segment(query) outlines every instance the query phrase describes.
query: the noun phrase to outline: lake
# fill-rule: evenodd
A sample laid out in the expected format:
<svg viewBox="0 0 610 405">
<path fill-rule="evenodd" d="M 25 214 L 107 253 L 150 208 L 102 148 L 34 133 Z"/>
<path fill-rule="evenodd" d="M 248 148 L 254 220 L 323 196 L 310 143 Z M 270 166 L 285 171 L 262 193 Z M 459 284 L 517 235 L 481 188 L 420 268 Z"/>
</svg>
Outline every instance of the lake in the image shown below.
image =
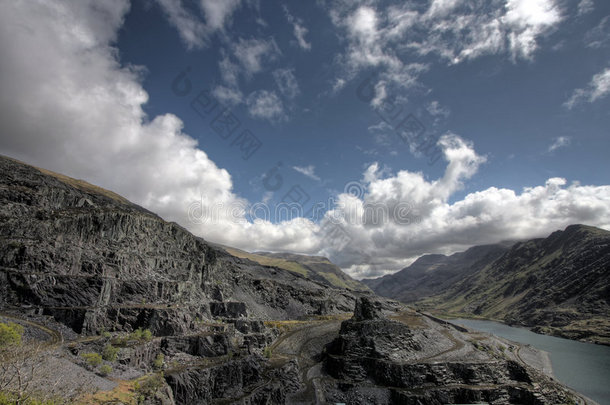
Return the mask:
<svg viewBox="0 0 610 405">
<path fill-rule="evenodd" d="M 508 326 L 497 322 L 465 319 L 455 319 L 450 322 L 499 336 L 519 343 L 528 344 L 538 349 L 548 352 L 556 379 L 573 389 L 596 401 L 601 405 L 610 405 L 610 347 L 586 343 L 538 334 L 525 329 Z"/>
</svg>

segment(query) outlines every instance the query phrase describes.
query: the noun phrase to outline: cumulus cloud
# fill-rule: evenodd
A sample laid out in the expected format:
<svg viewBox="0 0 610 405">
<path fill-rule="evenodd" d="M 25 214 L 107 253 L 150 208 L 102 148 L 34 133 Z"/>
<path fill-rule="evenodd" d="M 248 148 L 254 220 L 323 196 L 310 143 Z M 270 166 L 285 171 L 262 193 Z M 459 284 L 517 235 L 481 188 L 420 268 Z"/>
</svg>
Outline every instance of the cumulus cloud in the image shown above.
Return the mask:
<svg viewBox="0 0 610 405">
<path fill-rule="evenodd" d="M 348 240 L 341 251 L 325 246 L 321 252 L 330 256 L 354 277 L 372 277 L 389 273 L 404 267 L 423 253 L 450 253 L 463 250 L 473 245 L 545 236 L 553 231 L 574 223 L 584 223 L 610 228 L 610 186 L 585 186 L 575 182 L 569 185 L 564 178 L 551 178 L 543 185 L 525 188 L 520 193 L 509 189 L 492 187 L 467 194 L 463 199 L 452 201 L 452 197 L 462 186 L 464 181 L 473 176 L 486 159 L 477 154 L 471 145 L 458 136 L 449 134 L 442 137 L 439 143 L 447 163 L 444 175 L 437 180 L 429 180 L 421 173 L 402 170 L 393 175 L 381 173 L 377 164 L 371 164 L 364 173 L 357 193 L 346 192 L 338 195 L 336 207 L 327 213 L 322 223 L 322 229 L 333 225 L 340 227 Z"/>
<path fill-rule="evenodd" d="M 320 181 L 320 177 L 315 174 L 315 166 L 311 165 L 305 167 L 295 166 L 292 167 L 294 170 L 314 180 L 319 181 Z"/>
<path fill-rule="evenodd" d="M 249 113 L 252 117 L 274 121 L 280 121 L 286 118 L 282 101 L 280 99 L 275 92 L 264 90 L 258 90 L 253 92 L 248 96 L 246 101 Z"/>
<path fill-rule="evenodd" d="M 553 143 L 549 146 L 548 151 L 548 152 L 552 152 L 556 150 L 557 149 L 564 147 L 569 146 L 571 142 L 571 138 L 566 136 L 561 136 L 554 139 Z"/>
<path fill-rule="evenodd" d="M 594 75 L 586 88 L 576 89 L 568 100 L 564 103 L 564 107 L 571 109 L 577 105 L 586 102 L 592 103 L 600 99 L 604 98 L 610 94 L 610 68 L 607 68 L 601 72 Z"/>
<path fill-rule="evenodd" d="M 3 90 L 0 94 L 0 152 L 39 166 L 89 181 L 114 191 L 170 220 L 175 221 L 207 239 L 248 249 L 266 249 L 316 252 L 318 241 L 314 238 L 315 224 L 296 219 L 273 224 L 268 221 L 246 222 L 244 212 L 249 203 L 235 194 L 230 173 L 216 165 L 198 145 L 197 141 L 182 131 L 182 120 L 170 113 L 148 118 L 141 107 L 149 99 L 141 84 L 140 69 L 122 66 L 117 58 L 118 52 L 112 47 L 129 7 L 126 0 L 65 2 L 0 2 L 0 80 Z"/>
</svg>

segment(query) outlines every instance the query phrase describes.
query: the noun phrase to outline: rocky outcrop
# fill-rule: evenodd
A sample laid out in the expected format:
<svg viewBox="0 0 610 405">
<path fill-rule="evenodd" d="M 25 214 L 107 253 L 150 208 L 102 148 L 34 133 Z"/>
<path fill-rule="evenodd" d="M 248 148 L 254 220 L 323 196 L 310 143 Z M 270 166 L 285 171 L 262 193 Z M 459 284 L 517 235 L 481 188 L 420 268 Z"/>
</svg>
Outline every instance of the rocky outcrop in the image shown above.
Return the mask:
<svg viewBox="0 0 610 405">
<path fill-rule="evenodd" d="M 426 361 L 425 355 L 411 361 L 397 359 L 396 353 L 421 352 L 423 348 L 415 337 L 415 332 L 403 323 L 385 318 L 374 302 L 365 298 L 357 301 L 354 316 L 342 323 L 339 335 L 327 348 L 324 365 L 326 372 L 338 381 L 325 386 L 327 398 L 333 402 L 384 404 L 427 404 L 458 403 L 462 401 L 488 401 L 497 404 L 519 403 L 526 404 L 549 404 L 564 403 L 570 399 L 569 394 L 558 385 L 537 374 L 532 378 L 531 371 L 514 361 L 495 357 L 456 361 Z M 532 385 L 534 378 L 537 383 Z"/>
</svg>

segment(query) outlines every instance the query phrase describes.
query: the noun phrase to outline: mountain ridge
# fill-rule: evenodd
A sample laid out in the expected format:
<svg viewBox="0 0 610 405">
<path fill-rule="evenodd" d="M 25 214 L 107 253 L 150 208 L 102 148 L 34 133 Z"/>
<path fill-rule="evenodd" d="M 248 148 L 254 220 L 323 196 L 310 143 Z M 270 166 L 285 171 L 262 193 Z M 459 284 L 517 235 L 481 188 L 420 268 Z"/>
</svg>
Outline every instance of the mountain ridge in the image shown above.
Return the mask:
<svg viewBox="0 0 610 405">
<path fill-rule="evenodd" d="M 453 283 L 447 283 L 443 273 L 428 275 L 427 284 L 438 283 L 440 287 L 423 296 L 410 292 L 414 282 L 401 283 L 401 278 L 411 268 L 403 269 L 403 274 L 396 277 L 390 276 L 383 280 L 365 281 L 373 290 L 382 295 L 412 303 L 423 309 L 453 316 L 471 316 L 497 320 L 532 328 L 538 332 L 574 339 L 610 345 L 610 231 L 586 225 L 573 224 L 546 237 L 517 242 L 496 257 L 487 257 L 470 266 L 459 263 L 449 270 L 455 271 Z M 384 284 L 395 284 L 392 290 L 384 289 Z M 438 259 L 436 263 L 450 260 L 446 257 Z M 409 275 L 414 278 L 417 272 Z"/>
</svg>

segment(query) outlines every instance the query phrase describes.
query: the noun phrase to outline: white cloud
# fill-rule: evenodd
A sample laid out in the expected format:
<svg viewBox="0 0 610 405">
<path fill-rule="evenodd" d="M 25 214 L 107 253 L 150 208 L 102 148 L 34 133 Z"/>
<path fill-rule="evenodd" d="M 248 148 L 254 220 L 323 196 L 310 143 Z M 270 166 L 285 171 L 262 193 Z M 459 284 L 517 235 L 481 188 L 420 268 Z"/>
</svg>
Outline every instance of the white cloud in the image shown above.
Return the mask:
<svg viewBox="0 0 610 405">
<path fill-rule="evenodd" d="M 376 143 L 383 146 L 388 147 L 393 144 L 394 138 L 398 136 L 394 129 L 391 125 L 384 121 L 380 121 L 379 123 L 368 127 L 368 131 L 373 135 Z"/>
<path fill-rule="evenodd" d="M 438 101 L 434 100 L 426 104 L 426 111 L 433 117 L 441 117 L 445 118 L 449 116 L 450 114 L 450 110 L 446 107 L 442 106 Z"/>
<path fill-rule="evenodd" d="M 234 88 L 238 86 L 238 80 L 240 71 L 239 66 L 232 62 L 228 55 L 224 55 L 222 59 L 220 59 L 219 64 L 219 71 L 224 82 L 228 85 Z"/>
<path fill-rule="evenodd" d="M 182 0 L 156 0 L 159 5 L 168 19 L 169 23 L 177 30 L 182 40 L 188 49 L 204 47 L 209 42 L 209 38 L 214 32 L 224 30 L 226 24 L 229 23 L 232 15 L 240 7 L 240 0 L 200 0 L 199 5 L 205 16 L 205 24 L 199 17 L 194 10 L 190 10 L 185 7 Z"/>
<path fill-rule="evenodd" d="M 234 106 L 240 104 L 244 102 L 243 94 L 235 87 L 233 88 L 219 85 L 215 87 L 212 91 L 212 95 L 221 103 L 226 106 Z"/>
<path fill-rule="evenodd" d="M 200 5 L 205 14 L 207 25 L 211 30 L 216 30 L 223 29 L 226 22 L 240 5 L 240 0 L 200 0 Z"/>
<path fill-rule="evenodd" d="M 266 90 L 258 90 L 253 92 L 248 96 L 246 101 L 249 113 L 252 117 L 274 121 L 280 121 L 286 118 L 282 101 L 280 99 L 275 92 L 271 92 Z"/>
<path fill-rule="evenodd" d="M 556 138 L 555 138 L 552 144 L 548 147 L 548 152 L 552 152 L 556 150 L 557 149 L 564 147 L 569 146 L 571 142 L 571 137 L 561 136 Z"/>
<path fill-rule="evenodd" d="M 0 2 L 0 84 L 3 90 L 0 94 L 0 152 L 39 166 L 89 181 L 112 190 L 207 239 L 247 249 L 288 250 L 316 252 L 318 242 L 314 235 L 316 225 L 299 219 L 273 224 L 267 221 L 247 223 L 239 209 L 249 205 L 234 193 L 230 173 L 219 167 L 197 146 L 197 141 L 183 132 L 181 120 L 170 113 L 148 118 L 142 108 L 149 96 L 142 87 L 138 69 L 120 66 L 117 49 L 112 47 L 129 7 L 126 0 L 90 1 L 40 2 Z M 217 217 L 198 221 L 189 220 L 188 213 L 215 212 L 221 205 L 228 209 L 219 211 Z"/>
<path fill-rule="evenodd" d="M 295 166 L 291 167 L 296 171 L 314 180 L 319 181 L 320 181 L 320 177 L 315 174 L 315 166 L 311 165 L 304 167 Z"/>
<path fill-rule="evenodd" d="M 551 178 L 544 185 L 525 188 L 519 193 L 512 190 L 493 187 L 467 194 L 462 200 L 451 201 L 451 197 L 461 188 L 464 181 L 473 176 L 484 161 L 474 150 L 471 144 L 454 135 L 446 135 L 440 141 L 447 165 L 444 175 L 437 180 L 426 180 L 423 174 L 403 170 L 393 175 L 382 175 L 377 164 L 371 165 L 364 173 L 359 197 L 347 193 L 339 194 L 336 208 L 328 212 L 321 228 L 337 222 L 349 237 L 349 243 L 341 251 L 325 246 L 321 252 L 328 255 L 355 277 L 377 276 L 403 268 L 423 253 L 451 253 L 465 249 L 473 245 L 545 236 L 570 224 L 583 223 L 610 228 L 610 186 L 583 186 L 576 182 L 569 185 L 563 178 Z M 380 206 L 387 215 L 384 221 L 377 220 Z"/>
<path fill-rule="evenodd" d="M 568 100 L 564 104 L 565 108 L 571 109 L 575 106 L 584 102 L 592 103 L 602 98 L 604 98 L 610 94 L 610 68 L 607 68 L 599 73 L 595 74 L 586 88 L 576 89 Z"/>
<path fill-rule="evenodd" d="M 240 38 L 237 42 L 233 44 L 233 53 L 235 57 L 239 62 L 245 73 L 249 77 L 256 73 L 260 72 L 263 68 L 264 63 L 275 60 L 281 52 L 273 38 L 267 40 L 250 38 L 252 39 L 246 39 Z"/>
<path fill-rule="evenodd" d="M 585 35 L 584 41 L 587 47 L 596 49 L 601 48 L 607 46 L 610 42 L 610 16 L 606 16 L 601 20 L 599 24 L 588 31 Z"/>
<path fill-rule="evenodd" d="M 196 16 L 183 7 L 182 0 L 156 0 L 164 12 L 170 24 L 176 28 L 182 40 L 189 49 L 196 48 L 200 48 L 204 46 L 206 42 L 207 29 L 204 23 Z"/>
<path fill-rule="evenodd" d="M 294 73 L 293 69 L 278 69 L 273 72 L 273 76 L 277 86 L 281 93 L 286 97 L 290 99 L 295 98 L 300 92 L 299 86 Z"/>
<path fill-rule="evenodd" d="M 294 17 L 289 11 L 286 5 L 283 6 L 285 15 L 288 21 L 293 27 L 293 32 L 299 46 L 301 48 L 308 51 L 311 50 L 311 43 L 307 42 L 304 36 L 308 34 L 308 29 L 303 25 L 303 21 L 299 19 Z"/>
<path fill-rule="evenodd" d="M 593 11 L 594 9 L 594 4 L 593 0 L 580 0 L 580 1 L 577 7 L 578 11 L 578 16 L 581 16 L 589 13 Z"/>
<path fill-rule="evenodd" d="M 530 59 L 537 47 L 537 38 L 546 31 L 558 23 L 562 20 L 561 13 L 553 0 L 508 0 L 506 6 L 507 11 L 503 19 L 510 29 L 509 40 L 511 52 L 514 58 L 521 57 Z"/>
<path fill-rule="evenodd" d="M 539 38 L 551 32 L 563 19 L 561 11 L 555 0 L 495 0 L 488 2 L 469 2 L 461 0 L 429 0 L 426 10 L 412 2 L 384 7 L 375 2 L 335 2 L 329 9 L 331 19 L 336 26 L 344 31 L 347 44 L 345 53 L 337 59 L 343 64 L 342 80 L 352 80 L 360 71 L 374 67 L 380 70 L 379 81 L 385 81 L 387 85 L 379 88 L 387 92 L 391 87 L 407 88 L 415 86 L 421 73 L 427 71 L 427 65 L 420 62 L 422 56 L 435 55 L 450 64 L 454 64 L 492 54 L 508 54 L 515 62 L 520 59 L 532 59 L 539 45 Z"/>
</svg>

